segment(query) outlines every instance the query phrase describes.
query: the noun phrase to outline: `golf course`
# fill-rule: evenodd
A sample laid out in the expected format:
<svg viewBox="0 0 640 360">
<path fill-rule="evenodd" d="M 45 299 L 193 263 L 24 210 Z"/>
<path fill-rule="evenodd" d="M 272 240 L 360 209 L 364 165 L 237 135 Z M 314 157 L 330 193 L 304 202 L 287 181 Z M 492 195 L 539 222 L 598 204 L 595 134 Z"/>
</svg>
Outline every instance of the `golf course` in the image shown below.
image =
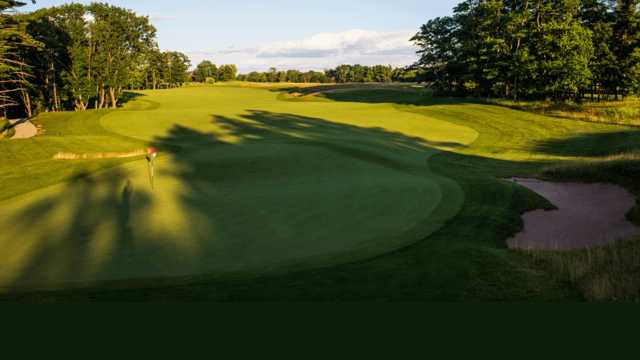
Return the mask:
<svg viewBox="0 0 640 360">
<path fill-rule="evenodd" d="M 193 299 L 222 300 L 239 299 L 358 300 L 369 299 L 434 300 L 493 299 L 526 300 L 583 299 L 587 296 L 577 281 L 567 283 L 552 264 L 563 254 L 536 255 L 508 248 L 506 240 L 522 231 L 524 212 L 554 207 L 548 200 L 508 178 L 537 176 L 562 181 L 615 182 L 637 195 L 639 189 L 616 177 L 615 167 L 623 163 L 625 171 L 637 171 L 637 159 L 611 156 L 632 153 L 640 146 L 640 132 L 635 127 L 564 119 L 478 101 L 432 97 L 423 87 L 408 85 L 319 86 L 285 85 L 272 86 L 233 83 L 131 92 L 120 109 L 41 114 L 33 120 L 42 134 L 27 140 L 0 139 L 0 299 Z M 158 150 L 152 180 L 144 150 L 152 147 Z M 615 169 L 604 176 L 599 170 L 604 167 Z M 628 253 L 639 254 L 634 241 Z M 637 223 L 637 208 L 628 217 Z"/>
</svg>

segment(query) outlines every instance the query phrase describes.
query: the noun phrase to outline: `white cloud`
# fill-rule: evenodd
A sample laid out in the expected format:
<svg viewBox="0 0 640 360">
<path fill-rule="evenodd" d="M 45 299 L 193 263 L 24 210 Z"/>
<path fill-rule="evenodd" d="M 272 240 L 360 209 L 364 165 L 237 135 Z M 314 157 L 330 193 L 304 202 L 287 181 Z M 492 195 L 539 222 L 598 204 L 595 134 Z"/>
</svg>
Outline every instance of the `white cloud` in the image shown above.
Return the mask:
<svg viewBox="0 0 640 360">
<path fill-rule="evenodd" d="M 382 32 L 363 30 L 352 30 L 338 33 L 320 33 L 305 39 L 262 44 L 254 48 L 238 49 L 233 47 L 220 51 L 188 52 L 194 65 L 205 59 L 209 59 L 218 64 L 229 63 L 237 64 L 241 72 L 258 71 L 263 71 L 273 66 L 282 69 L 321 70 L 334 67 L 341 64 L 360 64 L 365 65 L 386 64 L 401 66 L 412 64 L 416 59 L 415 48 L 409 40 L 414 33 L 408 32 Z"/>
</svg>

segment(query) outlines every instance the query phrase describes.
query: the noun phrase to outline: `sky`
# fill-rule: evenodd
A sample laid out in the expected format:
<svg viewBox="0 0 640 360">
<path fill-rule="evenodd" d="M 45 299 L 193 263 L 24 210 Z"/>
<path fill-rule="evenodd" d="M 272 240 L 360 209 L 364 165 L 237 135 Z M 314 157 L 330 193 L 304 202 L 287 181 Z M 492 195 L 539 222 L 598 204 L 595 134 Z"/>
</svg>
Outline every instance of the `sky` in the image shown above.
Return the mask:
<svg viewBox="0 0 640 360">
<path fill-rule="evenodd" d="M 458 0 L 296 0 L 173 0 L 101 0 L 108 3 L 133 10 L 140 15 L 147 15 L 158 31 L 158 43 L 162 50 L 180 51 L 188 55 L 194 65 L 207 58 L 217 64 L 236 64 L 241 72 L 264 71 L 271 67 L 282 69 L 321 70 L 344 64 L 361 64 L 365 65 L 386 64 L 397 66 L 409 65 L 416 60 L 415 49 L 409 40 L 417 31 L 420 25 L 435 17 L 449 15 Z M 37 0 L 35 5 L 27 5 L 20 11 L 28 11 L 70 2 L 88 3 L 92 1 Z"/>
</svg>

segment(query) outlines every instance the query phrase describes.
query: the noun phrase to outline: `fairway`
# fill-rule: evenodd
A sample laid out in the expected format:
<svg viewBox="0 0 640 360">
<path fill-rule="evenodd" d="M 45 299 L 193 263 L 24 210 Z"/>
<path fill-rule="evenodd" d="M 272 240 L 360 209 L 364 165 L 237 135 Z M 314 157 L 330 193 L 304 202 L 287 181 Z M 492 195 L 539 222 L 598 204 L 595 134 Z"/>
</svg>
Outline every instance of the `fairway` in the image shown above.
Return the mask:
<svg viewBox="0 0 640 360">
<path fill-rule="evenodd" d="M 413 112 L 399 110 L 392 104 L 314 101 L 284 101 L 276 91 L 229 87 L 200 87 L 162 91 L 145 91 L 118 111 L 88 112 L 80 122 L 76 114 L 43 115 L 43 123 L 50 128 L 47 135 L 20 144 L 43 149 L 27 161 L 42 165 L 42 178 L 20 194 L 7 194 L 0 208 L 0 286 L 4 288 L 57 288 L 100 281 L 167 277 L 215 273 L 248 272 L 259 273 L 339 264 L 379 255 L 424 239 L 460 211 L 465 195 L 455 180 L 432 172 L 428 160 L 440 151 L 465 147 L 476 139 L 479 133 L 468 127 Z M 156 165 L 155 189 L 150 189 L 146 159 L 112 160 L 51 160 L 56 150 L 79 153 L 110 151 L 134 151 L 150 144 L 162 149 Z M 69 176 L 60 183 L 38 188 L 50 174 L 59 173 L 63 167 Z M 62 136 L 73 139 L 64 147 L 55 140 Z"/>
</svg>

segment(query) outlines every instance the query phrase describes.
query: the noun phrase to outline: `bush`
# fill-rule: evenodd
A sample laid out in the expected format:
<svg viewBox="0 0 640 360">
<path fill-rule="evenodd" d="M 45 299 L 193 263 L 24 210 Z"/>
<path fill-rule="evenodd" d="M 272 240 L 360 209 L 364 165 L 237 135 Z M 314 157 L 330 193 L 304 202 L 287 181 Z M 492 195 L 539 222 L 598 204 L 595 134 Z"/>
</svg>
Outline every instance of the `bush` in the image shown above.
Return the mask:
<svg viewBox="0 0 640 360">
<path fill-rule="evenodd" d="M 6 138 L 12 138 L 15 134 L 15 128 L 11 127 L 7 129 L 6 129 L 3 135 L 1 134 L 0 133 L 0 137 L 4 136 Z"/>
<path fill-rule="evenodd" d="M 13 134 L 9 134 L 11 129 L 9 128 L 10 124 L 10 123 L 7 119 L 3 118 L 0 118 L 0 138 L 13 136 Z"/>
<path fill-rule="evenodd" d="M 4 132 L 9 126 L 10 124 L 8 120 L 4 118 L 0 118 L 0 133 Z"/>
</svg>

